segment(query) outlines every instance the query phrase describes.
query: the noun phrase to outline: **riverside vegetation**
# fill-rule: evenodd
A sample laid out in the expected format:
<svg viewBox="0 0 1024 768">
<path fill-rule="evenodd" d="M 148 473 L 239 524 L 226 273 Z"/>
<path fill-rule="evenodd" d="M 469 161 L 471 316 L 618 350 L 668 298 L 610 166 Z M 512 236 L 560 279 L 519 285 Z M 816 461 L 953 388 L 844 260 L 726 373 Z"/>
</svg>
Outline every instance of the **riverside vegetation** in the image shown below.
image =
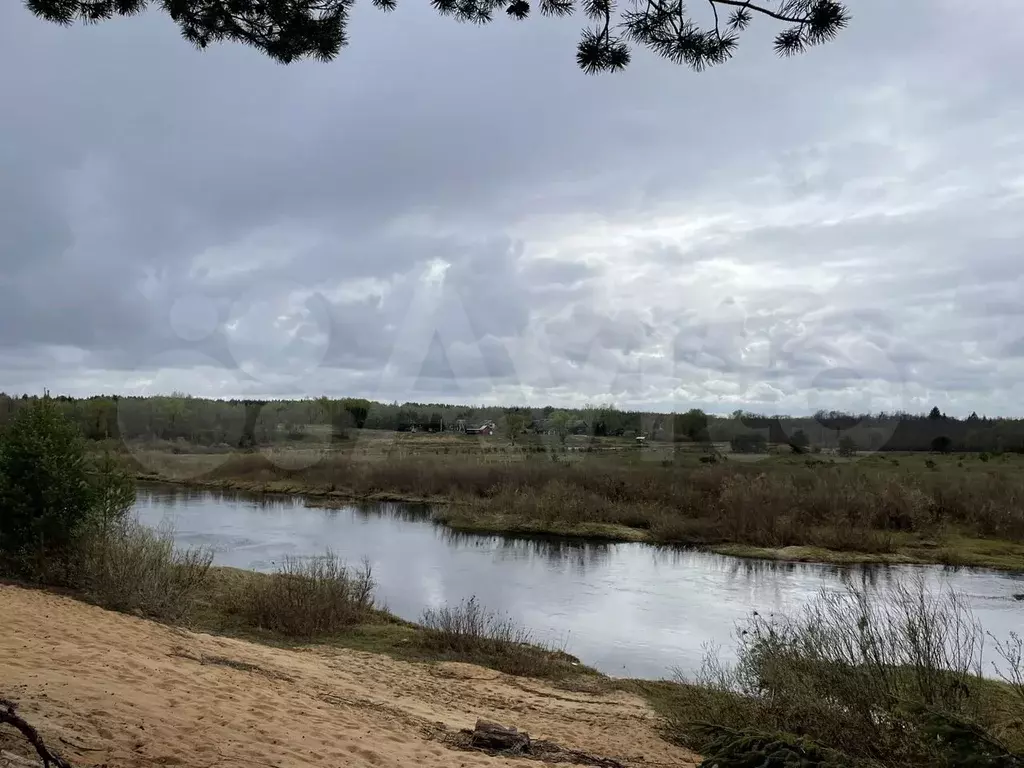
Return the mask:
<svg viewBox="0 0 1024 768">
<path fill-rule="evenodd" d="M 823 593 L 796 616 L 766 618 L 755 614 L 737 634 L 737 662 L 724 665 L 712 648 L 697 679 L 657 684 L 640 684 L 667 720 L 666 735 L 703 753 L 705 766 L 820 766 L 824 768 L 981 768 L 1020 768 L 1024 763 L 1024 642 L 1016 633 L 1005 639 L 987 637 L 956 593 L 929 594 L 919 582 L 899 586 L 879 600 L 852 586 L 843 593 Z M 998 679 L 981 676 L 987 663 Z M 993 648 L 985 655 L 986 639 Z"/>
<path fill-rule="evenodd" d="M 366 432 L 354 433 L 344 444 L 317 448 L 294 445 L 215 451 L 180 444 L 140 443 L 114 446 L 137 477 L 243 490 L 305 493 L 328 503 L 359 498 L 434 502 L 436 520 L 459 530 L 498 533 L 539 533 L 708 547 L 727 554 L 841 562 L 925 562 L 1024 569 L 1024 458 L 1015 454 L 871 456 L 853 460 L 811 454 L 763 456 L 706 453 L 677 445 L 636 447 L 619 440 L 551 446 L 538 441 L 423 434 Z"/>
<path fill-rule="evenodd" d="M 363 400 L 217 401 L 176 395 L 172 397 L 52 399 L 53 406 L 80 428 L 94 454 L 113 453 L 139 478 L 249 490 L 304 493 L 325 498 L 325 504 L 355 498 L 434 501 L 438 521 L 460 530 L 501 533 L 543 533 L 707 547 L 726 554 L 840 562 L 927 562 L 1012 569 L 1024 569 L 1024 420 L 947 417 L 935 408 L 929 415 L 853 415 L 822 411 L 813 418 L 765 417 L 742 412 L 721 419 L 693 410 L 678 415 L 625 412 L 606 407 L 561 411 L 550 409 L 479 409 L 440 405 L 390 405 Z M 477 424 L 492 419 L 499 434 L 475 438 L 449 431 L 453 424 Z M 0 426 L 35 401 L 0 395 Z M 930 447 L 932 452 L 905 453 L 894 449 Z M 863 457 L 857 450 L 869 447 L 879 451 Z M 647 435 L 642 446 L 632 437 Z"/>
<path fill-rule="evenodd" d="M 332 556 L 286 561 L 276 575 L 212 568 L 212 554 L 202 550 L 175 551 L 169 533 L 143 529 L 127 519 L 135 491 L 121 464 L 107 457 L 91 463 L 73 425 L 46 399 L 21 412 L 0 438 L 0 565 L 9 578 L 59 589 L 108 607 L 200 629 L 277 644 L 330 643 L 414 659 L 459 659 L 495 668 L 510 674 L 543 677 L 576 690 L 624 689 L 645 695 L 664 719 L 665 736 L 702 752 L 706 768 L 762 765 L 839 767 L 956 766 L 1007 768 L 1024 765 L 1024 648 L 1018 635 L 995 641 L 997 680 L 982 678 L 984 636 L 956 595 L 930 595 L 918 585 L 903 586 L 882 603 L 853 588 L 842 596 L 825 594 L 800 617 L 753 618 L 738 636 L 738 663 L 727 667 L 710 654 L 704 672 L 694 680 L 658 683 L 606 679 L 560 651 L 532 645 L 530 633 L 473 601 L 426 612 L 418 626 L 398 619 L 374 606 L 370 567 L 350 569 Z"/>
<path fill-rule="evenodd" d="M 331 553 L 312 558 L 286 558 L 276 574 L 264 574 L 212 566 L 214 552 L 203 548 L 175 550 L 172 531 L 147 529 L 129 516 L 135 497 L 134 481 L 121 463 L 106 455 L 90 461 L 78 430 L 45 398 L 24 409 L 0 436 L 0 577 L 62 590 L 104 607 L 208 631 L 276 643 L 324 641 L 416 659 L 448 659 L 479 663 L 515 674 L 557 678 L 597 675 L 565 652 L 539 646 L 506 619 L 488 611 L 474 602 L 425 614 L 422 626 L 404 621 L 374 605 L 374 582 L 368 563 L 353 570 Z"/>
</svg>

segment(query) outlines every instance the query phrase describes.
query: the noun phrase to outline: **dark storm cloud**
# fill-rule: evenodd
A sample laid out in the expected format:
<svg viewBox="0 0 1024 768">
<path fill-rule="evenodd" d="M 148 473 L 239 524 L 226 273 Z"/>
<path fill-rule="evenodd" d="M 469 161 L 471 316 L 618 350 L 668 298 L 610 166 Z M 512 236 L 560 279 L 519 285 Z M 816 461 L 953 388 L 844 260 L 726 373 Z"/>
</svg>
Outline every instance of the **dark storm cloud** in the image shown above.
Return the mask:
<svg viewBox="0 0 1024 768">
<path fill-rule="evenodd" d="M 42 23 L 14 3 L 0 10 L 0 62 L 13 76 L 0 83 L 0 389 L 88 392 L 185 390 L 212 395 L 360 395 L 402 400 L 419 392 L 474 401 L 605 402 L 653 407 L 765 408 L 796 412 L 821 407 L 926 407 L 935 402 L 950 412 L 1015 410 L 1024 371 L 1019 332 L 1024 217 L 1024 101 L 1011 74 L 1019 69 L 1024 29 L 1007 0 L 967 13 L 954 1 L 890 4 L 875 0 L 857 5 L 855 22 L 838 42 L 787 62 L 772 58 L 769 26 L 759 25 L 731 64 L 698 76 L 641 53 L 622 75 L 588 79 L 571 61 L 579 20 L 464 27 L 411 4 L 388 18 L 361 6 L 351 26 L 352 43 L 335 63 L 279 66 L 244 48 L 226 46 L 197 54 L 158 13 L 91 27 L 63 29 Z"/>
</svg>

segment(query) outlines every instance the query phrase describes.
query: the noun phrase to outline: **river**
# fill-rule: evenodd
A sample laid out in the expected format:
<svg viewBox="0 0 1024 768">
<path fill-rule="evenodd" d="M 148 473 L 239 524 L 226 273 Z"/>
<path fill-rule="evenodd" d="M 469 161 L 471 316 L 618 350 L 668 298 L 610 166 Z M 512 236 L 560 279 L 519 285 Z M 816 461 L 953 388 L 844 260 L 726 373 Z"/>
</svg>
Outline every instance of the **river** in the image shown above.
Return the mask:
<svg viewBox="0 0 1024 768">
<path fill-rule="evenodd" d="M 931 587 L 950 587 L 965 594 L 982 626 L 1001 640 L 1024 625 L 1024 605 L 1012 596 L 1024 592 L 1024 574 L 913 565 L 856 567 L 773 562 L 632 543 L 608 544 L 560 540 L 460 534 L 433 523 L 425 508 L 398 504 L 363 504 L 334 509 L 307 507 L 301 497 L 259 496 L 161 486 L 140 487 L 135 512 L 144 525 L 172 525 L 179 545 L 213 547 L 216 564 L 272 572 L 285 555 L 318 555 L 328 548 L 354 564 L 367 557 L 378 583 L 377 600 L 400 617 L 417 621 L 425 607 L 454 603 L 474 595 L 487 607 L 505 613 L 532 630 L 537 639 L 554 644 L 610 676 L 655 679 L 671 677 L 675 669 L 692 674 L 699 666 L 706 646 L 720 646 L 728 657 L 736 625 L 756 609 L 761 615 L 796 611 L 822 589 L 842 589 L 844 577 L 878 586 L 922 572 Z"/>
</svg>

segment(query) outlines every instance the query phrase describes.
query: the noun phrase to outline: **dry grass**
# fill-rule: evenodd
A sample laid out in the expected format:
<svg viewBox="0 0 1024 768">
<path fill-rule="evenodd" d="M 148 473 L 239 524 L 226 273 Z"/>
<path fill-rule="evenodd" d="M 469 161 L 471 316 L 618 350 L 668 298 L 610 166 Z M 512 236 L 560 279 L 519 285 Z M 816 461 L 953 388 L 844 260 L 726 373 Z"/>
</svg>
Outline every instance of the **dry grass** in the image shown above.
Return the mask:
<svg viewBox="0 0 1024 768">
<path fill-rule="evenodd" d="M 421 623 L 425 630 L 425 643 L 438 650 L 467 653 L 491 644 L 516 645 L 528 644 L 532 641 L 529 631 L 519 626 L 508 617 L 502 617 L 484 608 L 474 596 L 454 607 L 447 606 L 425 610 Z"/>
<path fill-rule="evenodd" d="M 475 596 L 457 605 L 425 610 L 421 620 L 422 632 L 417 642 L 433 656 L 485 665 L 509 674 L 542 678 L 558 678 L 582 672 L 577 661 L 561 651 L 538 644 L 530 632 L 509 617 L 500 615 L 482 606 Z"/>
<path fill-rule="evenodd" d="M 90 600 L 111 609 L 143 615 L 163 620 L 176 621 L 187 619 L 195 606 L 195 601 L 206 585 L 213 558 L 212 550 L 198 548 L 183 550 L 175 549 L 173 533 L 169 530 L 153 531 L 129 519 L 104 535 L 89 537 L 81 545 L 80 556 L 74 564 L 75 582 Z"/>
<path fill-rule="evenodd" d="M 266 578 L 244 580 L 227 598 L 226 609 L 240 616 L 253 627 L 272 631 L 290 637 L 309 639 L 337 634 L 364 621 L 373 608 L 374 582 L 369 564 L 365 562 L 360 569 L 350 569 L 338 557 L 328 550 L 326 555 L 308 558 L 286 557 L 278 572 Z"/>
<path fill-rule="evenodd" d="M 848 757 L 848 764 L 888 766 L 1007 765 L 1011 762 L 950 762 L 952 753 L 960 748 L 977 758 L 988 749 L 994 754 L 1024 748 L 1024 698 L 1015 697 L 1011 686 L 981 678 L 984 635 L 972 618 L 964 600 L 954 593 L 928 594 L 920 584 L 902 585 L 879 601 L 856 588 L 840 594 L 824 593 L 799 616 L 768 619 L 755 615 L 738 636 L 738 662 L 732 666 L 722 664 L 713 650 L 697 678 L 658 692 L 674 738 L 701 751 L 726 730 L 734 734 L 785 733 L 805 738 Z M 1010 682 L 1022 672 L 1012 641 L 1002 659 Z"/>
<path fill-rule="evenodd" d="M 803 457 L 699 464 L 697 455 L 681 454 L 671 461 L 649 461 L 639 452 L 552 454 L 503 447 L 496 453 L 446 454 L 439 440 L 412 452 L 400 441 L 388 445 L 394 450 L 297 451 L 287 460 L 254 453 L 211 455 L 137 455 L 149 477 L 166 477 L 249 490 L 291 491 L 352 497 L 451 502 L 439 515 L 442 521 L 466 530 L 524 530 L 581 533 L 695 545 L 739 544 L 763 548 L 806 547 L 884 555 L 897 552 L 907 541 L 963 536 L 1024 544 L 1024 474 L 1015 461 L 974 462 L 960 470 L 957 457 L 935 457 L 940 471 L 932 471 L 904 456 L 900 461 L 877 457 L 860 461 L 828 462 Z"/>
<path fill-rule="evenodd" d="M 333 631 L 319 631 L 311 636 L 307 627 L 302 633 L 280 631 L 245 607 L 244 595 L 273 593 L 275 589 L 270 583 L 280 575 L 214 567 L 208 587 L 199 599 L 200 608 L 189 624 L 196 630 L 245 638 L 253 641 L 289 647 L 300 647 L 310 642 L 387 655 L 405 660 L 430 663 L 437 661 L 465 661 L 514 675 L 544 678 L 560 686 L 574 689 L 595 688 L 607 681 L 601 675 L 564 652 L 532 643 L 530 633 L 476 605 L 472 622 L 459 617 L 466 604 L 434 612 L 433 629 L 403 620 L 381 609 L 370 607 L 369 601 L 351 615 L 359 614 L 356 623 L 343 623 Z M 467 640 L 465 634 L 486 634 L 500 624 L 488 639 Z M 463 626 L 459 640 L 453 643 L 447 629 Z M 357 570 L 354 575 L 360 576 L 366 570 Z M 309 585 L 301 585 L 300 589 L 307 591 Z"/>
</svg>

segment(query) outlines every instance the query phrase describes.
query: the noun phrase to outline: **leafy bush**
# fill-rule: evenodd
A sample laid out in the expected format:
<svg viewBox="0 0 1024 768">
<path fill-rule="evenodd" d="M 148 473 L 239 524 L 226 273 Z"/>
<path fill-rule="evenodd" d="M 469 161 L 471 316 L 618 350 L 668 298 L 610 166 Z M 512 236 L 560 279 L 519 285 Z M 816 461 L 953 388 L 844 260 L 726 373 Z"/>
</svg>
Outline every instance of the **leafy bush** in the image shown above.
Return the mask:
<svg viewBox="0 0 1024 768">
<path fill-rule="evenodd" d="M 374 581 L 369 563 L 365 561 L 359 570 L 351 570 L 329 549 L 325 555 L 311 558 L 286 557 L 278 572 L 266 578 L 246 580 L 238 594 L 233 596 L 234 610 L 244 616 L 251 625 L 293 637 L 309 639 L 317 636 L 335 634 L 360 622 L 373 607 Z"/>
<path fill-rule="evenodd" d="M 90 484 L 85 460 L 84 441 L 78 429 L 62 415 L 52 400 L 44 397 L 19 410 L 0 441 L 0 544 L 0 567 L 14 574 L 44 581 L 67 582 L 68 559 L 79 531 L 87 523 L 94 508 L 94 490 Z"/>
<path fill-rule="evenodd" d="M 114 527 L 83 537 L 76 565 L 76 583 L 91 600 L 107 608 L 173 621 L 187 617 L 195 605 L 196 598 L 206 585 L 213 558 L 212 549 L 175 550 L 172 532 L 168 530 L 154 532 L 134 520 L 119 521 Z"/>
</svg>

